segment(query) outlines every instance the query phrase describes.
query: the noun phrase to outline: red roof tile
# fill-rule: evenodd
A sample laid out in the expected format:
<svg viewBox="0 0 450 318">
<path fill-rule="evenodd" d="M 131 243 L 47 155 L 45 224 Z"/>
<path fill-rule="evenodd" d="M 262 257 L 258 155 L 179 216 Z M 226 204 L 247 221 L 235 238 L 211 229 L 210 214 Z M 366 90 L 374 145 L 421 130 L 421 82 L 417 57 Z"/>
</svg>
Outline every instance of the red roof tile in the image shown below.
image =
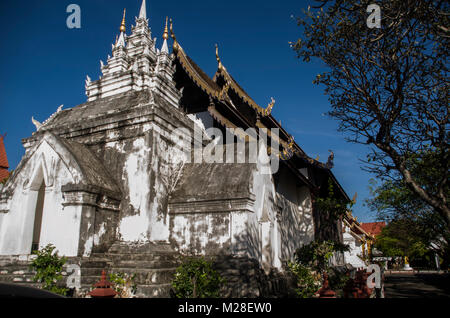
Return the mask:
<svg viewBox="0 0 450 318">
<path fill-rule="evenodd" d="M 8 177 L 9 173 L 7 169 L 0 168 L 0 182 L 6 178 Z"/>
<path fill-rule="evenodd" d="M 9 167 L 9 166 L 6 153 L 3 138 L 4 140 L 4 136 L 0 136 L 0 168 L 4 168 L 8 169 Z"/>
<path fill-rule="evenodd" d="M 0 136 L 0 181 L 1 181 L 7 177 L 8 177 L 9 173 L 8 171 L 9 165 L 4 145 L 4 140 L 3 142 L 4 136 Z"/>
<path fill-rule="evenodd" d="M 375 236 L 381 233 L 382 229 L 386 226 L 386 223 L 384 222 L 370 222 L 368 223 L 361 223 L 360 225 L 363 230 L 370 234 Z"/>
</svg>

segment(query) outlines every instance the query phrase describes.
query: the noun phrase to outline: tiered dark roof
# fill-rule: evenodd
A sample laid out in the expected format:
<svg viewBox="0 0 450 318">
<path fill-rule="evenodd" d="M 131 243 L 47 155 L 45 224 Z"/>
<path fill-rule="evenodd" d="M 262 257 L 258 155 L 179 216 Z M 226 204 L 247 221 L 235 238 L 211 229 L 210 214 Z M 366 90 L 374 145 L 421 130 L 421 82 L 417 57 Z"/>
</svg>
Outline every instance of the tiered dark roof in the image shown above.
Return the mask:
<svg viewBox="0 0 450 318">
<path fill-rule="evenodd" d="M 186 109 L 187 113 L 192 112 L 208 111 L 213 118 L 222 126 L 228 128 L 240 127 L 244 129 L 250 128 L 267 128 L 269 138 L 273 138 L 270 134 L 270 128 L 278 128 L 280 132 L 279 139 L 274 141 L 281 146 L 281 151 L 290 151 L 293 155 L 282 160 L 301 180 L 317 189 L 323 185 L 327 188 L 326 181 L 330 178 L 339 190 L 340 194 L 351 201 L 331 171 L 326 165 L 310 157 L 294 142 L 292 137 L 271 114 L 272 105 L 265 108 L 258 105 L 245 91 L 229 73 L 223 65 L 217 53 L 218 69 L 215 75 L 212 79 L 187 55 L 172 32 L 172 37 L 174 41 L 173 50 L 179 78 L 184 78 L 178 88 L 193 89 L 192 83 L 197 87 L 196 94 L 194 91 L 184 92 L 184 96 L 191 95 L 199 95 L 203 96 L 188 104 L 195 105 L 195 109 Z M 316 171 L 316 180 L 310 180 L 298 171 L 303 168 L 310 168 Z M 187 83 L 186 78 L 191 79 L 191 83 Z"/>
</svg>

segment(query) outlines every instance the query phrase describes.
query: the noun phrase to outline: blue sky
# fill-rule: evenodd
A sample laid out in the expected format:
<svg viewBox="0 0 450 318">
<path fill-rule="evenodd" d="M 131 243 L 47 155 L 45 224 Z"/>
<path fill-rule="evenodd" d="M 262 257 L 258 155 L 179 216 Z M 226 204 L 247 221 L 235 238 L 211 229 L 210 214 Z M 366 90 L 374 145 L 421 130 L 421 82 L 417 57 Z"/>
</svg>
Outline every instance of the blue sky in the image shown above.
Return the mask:
<svg viewBox="0 0 450 318">
<path fill-rule="evenodd" d="M 364 158 L 368 149 L 363 146 L 346 143 L 342 134 L 337 132 L 337 122 L 323 115 L 329 108 L 328 98 L 323 93 L 324 87 L 313 85 L 312 80 L 325 69 L 319 62 L 305 63 L 298 59 L 287 43 L 300 37 L 299 29 L 291 16 L 297 16 L 314 1 L 233 0 L 221 1 L 202 0 L 178 1 L 147 0 L 147 13 L 153 37 L 157 38 L 157 47 L 161 46 L 165 17 L 169 15 L 174 21 L 174 30 L 178 40 L 186 52 L 212 78 L 217 68 L 214 44 L 219 44 L 222 62 L 233 76 L 258 104 L 265 107 L 273 96 L 277 100 L 272 113 L 294 137 L 297 143 L 312 157 L 320 156 L 320 161 L 326 162 L 329 148 L 335 152 L 334 173 L 350 197 L 358 191 L 358 199 L 353 211 L 360 221 L 369 222 L 374 220 L 374 214 L 362 205 L 369 195 L 368 182 L 372 176 L 361 170 L 358 158 Z M 31 121 L 31 116 L 41 122 L 46 119 L 63 103 L 67 109 L 85 102 L 84 81 L 88 74 L 94 81 L 100 76 L 100 59 L 106 61 L 119 28 L 124 7 L 127 9 L 127 34 L 139 11 L 141 0 L 29 0 L 25 1 L 1 0 L 0 5 L 0 38 L 2 42 L 0 53 L 0 134 L 7 133 L 5 144 L 10 167 L 15 168 L 25 152 L 20 139 L 30 136 L 35 129 Z M 81 6 L 81 29 L 69 29 L 66 25 L 66 8 L 71 2 Z"/>
</svg>

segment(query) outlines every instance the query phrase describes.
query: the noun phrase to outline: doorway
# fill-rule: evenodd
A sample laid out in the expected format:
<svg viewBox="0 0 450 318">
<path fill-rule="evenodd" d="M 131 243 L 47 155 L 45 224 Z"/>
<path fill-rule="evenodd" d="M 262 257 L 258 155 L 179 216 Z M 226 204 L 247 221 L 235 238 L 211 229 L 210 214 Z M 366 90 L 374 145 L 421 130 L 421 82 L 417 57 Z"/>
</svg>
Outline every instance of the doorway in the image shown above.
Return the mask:
<svg viewBox="0 0 450 318">
<path fill-rule="evenodd" d="M 39 244 L 41 231 L 42 221 L 43 211 L 45 196 L 45 184 L 43 181 L 39 189 L 37 199 L 35 211 L 34 221 L 33 236 L 31 249 L 31 253 L 39 249 Z"/>
</svg>

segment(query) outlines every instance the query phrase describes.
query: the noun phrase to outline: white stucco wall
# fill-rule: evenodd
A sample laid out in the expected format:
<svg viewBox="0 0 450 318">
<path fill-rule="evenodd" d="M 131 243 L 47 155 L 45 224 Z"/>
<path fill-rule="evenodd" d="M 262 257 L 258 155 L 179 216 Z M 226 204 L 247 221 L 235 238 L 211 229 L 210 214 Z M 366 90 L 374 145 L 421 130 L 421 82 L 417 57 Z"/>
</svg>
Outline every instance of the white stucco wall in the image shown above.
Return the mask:
<svg viewBox="0 0 450 318">
<path fill-rule="evenodd" d="M 344 252 L 344 257 L 345 263 L 349 264 L 356 268 L 366 267 L 366 265 L 362 259 L 358 256 L 362 254 L 361 242 L 354 237 L 354 236 L 350 234 L 348 227 L 345 227 L 345 230 L 343 234 L 344 244 L 347 244 L 349 247 L 349 251 Z"/>
<path fill-rule="evenodd" d="M 30 255 L 38 191 L 43 181 L 46 185 L 39 247 L 52 243 L 61 255 L 76 256 L 77 254 L 81 214 L 81 207 L 68 207 L 63 210 L 61 186 L 80 178 L 75 170 L 70 171 L 65 163 L 54 149 L 55 145 L 50 140 L 44 139 L 35 149 L 31 149 L 28 154 L 29 158 L 14 181 L 13 194 L 10 200 L 10 208 L 8 212 L 3 214 L 0 229 L 0 255 Z"/>
</svg>

